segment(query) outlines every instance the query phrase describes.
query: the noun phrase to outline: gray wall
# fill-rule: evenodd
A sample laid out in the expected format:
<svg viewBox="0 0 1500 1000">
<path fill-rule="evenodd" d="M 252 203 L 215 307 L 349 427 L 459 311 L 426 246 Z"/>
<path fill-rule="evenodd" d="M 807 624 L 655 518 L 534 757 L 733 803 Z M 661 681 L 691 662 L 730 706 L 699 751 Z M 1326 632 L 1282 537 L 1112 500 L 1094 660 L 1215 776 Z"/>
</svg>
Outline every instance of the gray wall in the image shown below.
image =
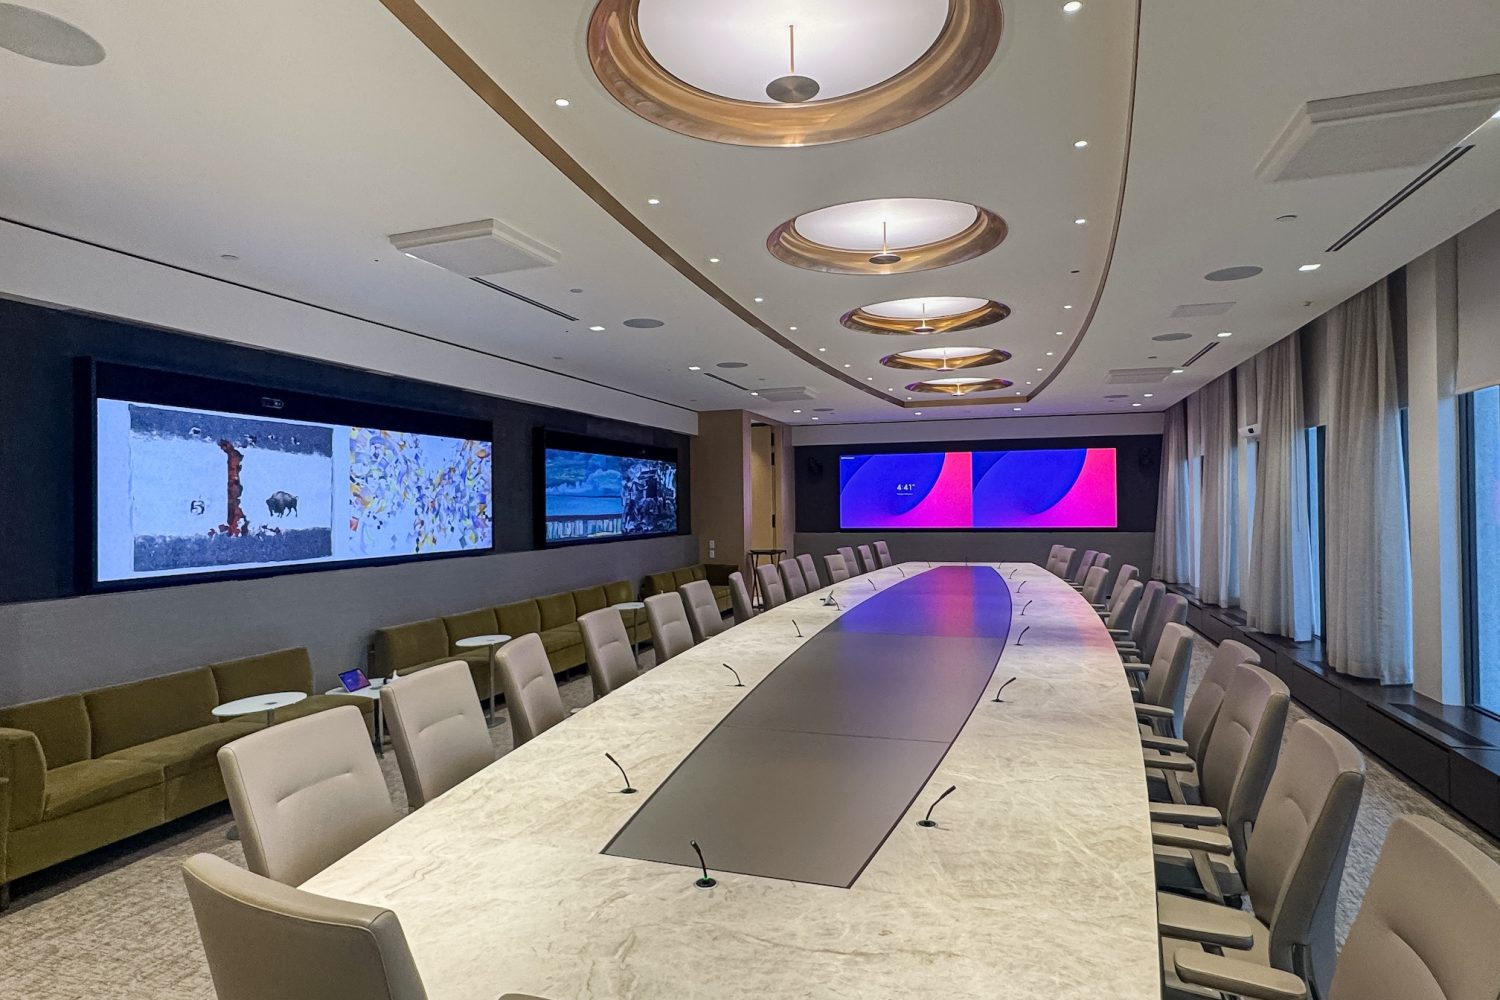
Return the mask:
<svg viewBox="0 0 1500 1000">
<path fill-rule="evenodd" d="M 285 647 L 304 646 L 310 649 L 318 691 L 334 686 L 340 671 L 364 665 L 370 635 L 375 628 L 621 579 L 638 582 L 649 573 L 697 562 L 697 536 L 685 535 L 554 549 L 209 583 L 0 606 L 0 706 L 144 678 Z"/>
<path fill-rule="evenodd" d="M 1064 544 L 1082 551 L 1093 547 L 1110 553 L 1112 571 L 1124 563 L 1136 564 L 1143 577 L 1149 577 L 1154 537 L 1152 532 L 1103 532 L 1075 531 L 1011 533 L 1007 532 L 948 532 L 890 533 L 845 531 L 825 533 L 798 532 L 795 537 L 796 551 L 814 554 L 820 575 L 825 572 L 821 556 L 836 552 L 839 546 L 869 544 L 878 539 L 885 539 L 896 561 L 1022 561 L 1044 564 L 1052 544 Z"/>
</svg>

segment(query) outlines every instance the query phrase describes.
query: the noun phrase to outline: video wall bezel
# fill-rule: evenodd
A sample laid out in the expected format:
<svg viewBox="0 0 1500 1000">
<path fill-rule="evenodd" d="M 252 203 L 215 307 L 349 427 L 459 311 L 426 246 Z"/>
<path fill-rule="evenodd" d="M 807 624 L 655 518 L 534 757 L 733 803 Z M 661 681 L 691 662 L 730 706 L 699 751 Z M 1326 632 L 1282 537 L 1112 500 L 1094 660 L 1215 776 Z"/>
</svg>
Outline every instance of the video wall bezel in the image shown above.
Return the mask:
<svg viewBox="0 0 1500 1000">
<path fill-rule="evenodd" d="M 549 550 L 577 546 L 635 541 L 683 534 L 682 486 L 679 481 L 677 492 L 676 528 L 671 531 L 554 541 L 546 539 L 546 454 L 548 450 L 569 451 L 618 457 L 647 459 L 670 463 L 681 477 L 682 467 L 678 450 L 670 447 L 640 444 L 541 427 L 535 430 L 533 452 L 533 544 L 536 549 Z"/>
</svg>

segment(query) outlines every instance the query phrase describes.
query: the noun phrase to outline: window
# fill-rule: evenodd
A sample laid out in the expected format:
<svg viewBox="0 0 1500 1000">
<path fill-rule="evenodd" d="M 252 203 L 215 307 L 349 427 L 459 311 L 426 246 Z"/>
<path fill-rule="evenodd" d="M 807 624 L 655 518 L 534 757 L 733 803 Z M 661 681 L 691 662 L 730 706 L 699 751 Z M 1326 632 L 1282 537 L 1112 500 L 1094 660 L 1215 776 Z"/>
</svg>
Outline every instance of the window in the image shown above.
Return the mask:
<svg viewBox="0 0 1500 1000">
<path fill-rule="evenodd" d="M 1468 399 L 1468 433 L 1466 545 L 1467 555 L 1467 660 L 1471 702 L 1492 713 L 1500 714 L 1500 628 L 1496 624 L 1500 619 L 1500 386 L 1473 392 Z"/>
<path fill-rule="evenodd" d="M 1306 442 L 1309 521 L 1312 556 L 1313 614 L 1313 634 L 1319 638 L 1323 637 L 1326 618 L 1326 542 L 1324 498 L 1326 479 L 1326 426 L 1318 426 L 1306 429 Z"/>
</svg>

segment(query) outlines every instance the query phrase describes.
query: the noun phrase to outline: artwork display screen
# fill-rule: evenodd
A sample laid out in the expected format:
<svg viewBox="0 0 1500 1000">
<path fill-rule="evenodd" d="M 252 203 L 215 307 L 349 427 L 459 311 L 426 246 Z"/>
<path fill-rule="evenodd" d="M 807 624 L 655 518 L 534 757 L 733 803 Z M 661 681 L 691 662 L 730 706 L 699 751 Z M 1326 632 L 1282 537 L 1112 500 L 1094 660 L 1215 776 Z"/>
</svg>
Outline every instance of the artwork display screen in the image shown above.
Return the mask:
<svg viewBox="0 0 1500 1000">
<path fill-rule="evenodd" d="M 1116 448 L 1074 448 L 1000 451 L 846 455 L 840 457 L 840 522 L 843 529 L 1060 529 L 1117 528 L 1118 524 Z"/>
<path fill-rule="evenodd" d="M 677 530 L 677 463 L 659 458 L 629 456 L 546 447 L 542 466 L 544 542 L 550 544 L 674 534 Z"/>
<path fill-rule="evenodd" d="M 298 421 L 102 398 L 95 399 L 96 579 L 100 583 L 174 576 L 238 572 L 304 564 L 377 560 L 492 548 L 492 442 L 366 427 Z"/>
</svg>

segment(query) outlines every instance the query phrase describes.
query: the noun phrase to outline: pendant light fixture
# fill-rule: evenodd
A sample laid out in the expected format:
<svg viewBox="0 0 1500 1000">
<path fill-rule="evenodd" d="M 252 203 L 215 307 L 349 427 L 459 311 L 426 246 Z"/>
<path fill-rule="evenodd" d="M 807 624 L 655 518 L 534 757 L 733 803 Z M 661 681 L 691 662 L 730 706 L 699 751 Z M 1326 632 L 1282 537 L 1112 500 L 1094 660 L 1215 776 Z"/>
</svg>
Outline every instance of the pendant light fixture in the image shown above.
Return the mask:
<svg viewBox="0 0 1500 1000">
<path fill-rule="evenodd" d="M 766 93 L 775 102 L 789 104 L 799 104 L 812 100 L 820 90 L 820 84 L 809 76 L 796 74 L 795 57 L 795 25 L 788 25 L 789 41 L 789 73 L 773 80 L 766 86 Z"/>
<path fill-rule="evenodd" d="M 887 222 L 882 221 L 882 249 L 881 253 L 871 256 L 868 262 L 878 265 L 887 265 L 899 263 L 902 258 L 897 254 L 890 252 L 888 244 Z"/>
<path fill-rule="evenodd" d="M 919 325 L 913 328 L 911 332 L 918 335 L 926 335 L 936 332 L 936 328 L 931 325 L 927 320 L 925 314 L 925 299 L 921 304 L 921 321 Z"/>
</svg>

